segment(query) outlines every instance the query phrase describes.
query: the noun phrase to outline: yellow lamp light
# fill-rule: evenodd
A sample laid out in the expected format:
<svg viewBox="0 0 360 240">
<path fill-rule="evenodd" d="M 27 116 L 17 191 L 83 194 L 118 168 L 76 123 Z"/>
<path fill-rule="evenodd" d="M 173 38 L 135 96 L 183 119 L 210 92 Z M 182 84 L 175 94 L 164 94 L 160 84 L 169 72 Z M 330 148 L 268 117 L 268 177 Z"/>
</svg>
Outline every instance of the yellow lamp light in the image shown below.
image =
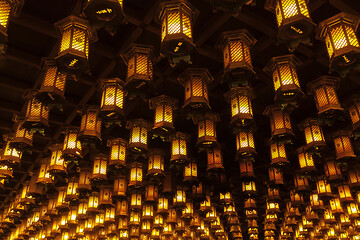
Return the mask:
<svg viewBox="0 0 360 240">
<path fill-rule="evenodd" d="M 123 115 L 124 99 L 124 92 L 123 90 L 124 82 L 118 78 L 113 78 L 111 79 L 106 79 L 102 81 L 101 88 L 102 94 L 100 108 L 101 113 L 107 118 L 110 119 L 114 119 L 118 117 Z"/>
<path fill-rule="evenodd" d="M 175 130 L 173 124 L 173 112 L 176 108 L 177 110 L 178 100 L 168 96 L 162 95 L 157 97 L 156 97 L 149 100 L 149 104 L 150 108 L 151 109 L 155 110 L 154 121 L 154 125 L 153 130 L 159 131 L 161 133 L 166 134 L 170 131 L 174 131 Z"/>
</svg>

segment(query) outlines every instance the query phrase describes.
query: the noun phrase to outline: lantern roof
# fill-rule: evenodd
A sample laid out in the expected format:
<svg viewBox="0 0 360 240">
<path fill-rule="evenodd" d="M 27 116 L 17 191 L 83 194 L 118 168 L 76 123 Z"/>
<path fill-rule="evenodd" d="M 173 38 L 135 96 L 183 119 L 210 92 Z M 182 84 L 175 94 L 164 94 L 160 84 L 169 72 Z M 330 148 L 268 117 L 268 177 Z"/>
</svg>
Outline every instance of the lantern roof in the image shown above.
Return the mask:
<svg viewBox="0 0 360 240">
<path fill-rule="evenodd" d="M 340 13 L 335 15 L 323 21 L 318 24 L 318 29 L 316 37 L 319 39 L 324 39 L 328 30 L 332 27 L 341 24 L 339 25 L 343 24 L 351 26 L 354 29 L 355 33 L 357 29 L 360 22 L 360 17 L 355 15 L 343 12 Z"/>
<path fill-rule="evenodd" d="M 188 68 L 178 77 L 178 81 L 184 86 L 186 81 L 193 78 L 199 77 L 203 80 L 204 80 L 206 84 L 207 84 L 213 81 L 214 80 L 210 73 L 208 69 L 204 68 Z"/>
<path fill-rule="evenodd" d="M 195 21 L 197 16 L 198 16 L 199 12 L 196 7 L 186 0 L 165 0 L 167 1 L 162 1 L 159 7 L 160 10 L 157 12 L 161 13 L 159 14 L 159 18 L 155 18 L 155 20 L 161 20 L 164 16 L 164 14 L 168 11 L 176 10 L 181 8 L 182 9 L 188 14 L 190 14 L 192 22 L 193 21 Z"/>
<path fill-rule="evenodd" d="M 290 55 L 286 55 L 274 57 L 268 62 L 263 70 L 269 74 L 272 75 L 273 72 L 277 66 L 285 64 L 287 65 L 291 65 L 292 67 L 297 68 L 300 64 L 301 66 L 301 62 L 295 55 L 291 54 Z"/>
<path fill-rule="evenodd" d="M 59 35 L 61 36 L 63 31 L 71 27 L 74 27 L 82 29 L 86 31 L 88 35 L 89 39 L 90 42 L 94 42 L 98 40 L 98 37 L 97 32 L 91 30 L 88 20 L 72 15 L 69 16 L 55 23 L 54 25 L 57 30 Z"/>
<path fill-rule="evenodd" d="M 319 87 L 325 85 L 333 86 L 336 90 L 337 89 L 340 81 L 340 79 L 339 77 L 329 76 L 322 76 L 308 83 L 307 84 L 308 94 L 313 94 L 314 90 Z"/>
<path fill-rule="evenodd" d="M 153 45 L 140 44 L 132 43 L 134 44 L 130 44 L 121 54 L 121 57 L 126 64 L 128 64 L 128 62 L 133 55 L 138 53 L 139 54 L 144 54 L 149 56 L 149 58 L 152 62 L 153 63 L 155 61 L 156 57 L 156 53 L 155 49 Z"/>
<path fill-rule="evenodd" d="M 223 49 L 228 42 L 236 40 L 242 40 L 250 47 L 252 47 L 257 41 L 254 37 L 248 30 L 244 29 L 238 29 L 240 30 L 235 30 L 231 31 L 223 32 L 217 42 L 216 47 L 221 50 Z"/>
</svg>

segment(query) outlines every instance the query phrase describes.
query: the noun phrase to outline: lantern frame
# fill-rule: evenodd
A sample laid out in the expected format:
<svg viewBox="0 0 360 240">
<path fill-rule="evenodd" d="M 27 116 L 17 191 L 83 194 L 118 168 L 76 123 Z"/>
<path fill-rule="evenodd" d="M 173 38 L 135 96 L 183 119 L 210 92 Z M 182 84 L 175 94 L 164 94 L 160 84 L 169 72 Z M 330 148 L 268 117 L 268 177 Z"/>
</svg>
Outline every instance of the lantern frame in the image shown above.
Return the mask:
<svg viewBox="0 0 360 240">
<path fill-rule="evenodd" d="M 48 128 L 49 124 L 49 109 L 41 102 L 37 99 L 36 99 L 34 95 L 36 93 L 30 93 L 27 98 L 28 98 L 27 106 L 26 110 L 26 114 L 24 122 L 22 126 L 26 129 L 32 131 L 30 132 L 42 131 L 47 128 Z"/>
<path fill-rule="evenodd" d="M 218 114 L 210 113 L 206 113 L 198 116 L 194 116 L 192 119 L 194 123 L 198 125 L 198 139 L 196 144 L 205 147 L 213 147 L 217 145 L 216 126 L 216 122 L 220 121 Z"/>
<path fill-rule="evenodd" d="M 155 110 L 154 118 L 153 131 L 162 133 L 166 135 L 170 133 L 175 131 L 175 129 L 173 123 L 174 116 L 174 112 L 178 107 L 178 100 L 174 98 L 165 95 L 161 95 L 154 98 L 149 99 L 149 105 L 150 109 Z M 160 111 L 157 110 L 160 109 Z M 171 111 L 171 113 L 168 112 Z M 159 114 L 160 116 L 157 115 Z"/>
<path fill-rule="evenodd" d="M 72 160 L 76 160 L 82 158 L 82 145 L 79 138 L 79 130 L 76 128 L 71 127 L 64 131 L 65 136 L 63 148 L 63 153 L 62 157 L 67 161 Z"/>
<path fill-rule="evenodd" d="M 355 153 L 354 152 L 351 140 L 351 132 L 347 131 L 337 131 L 333 136 L 334 141 L 334 145 L 336 152 L 336 159 L 339 160 L 344 160 L 349 158 L 353 159 L 352 158 L 356 157 Z"/>
<path fill-rule="evenodd" d="M 271 161 L 271 165 L 277 165 L 281 166 L 289 163 L 286 152 L 285 144 L 281 142 L 273 141 L 271 142 L 270 143 L 270 149 Z"/>
<path fill-rule="evenodd" d="M 338 181 L 343 179 L 342 175 L 341 170 L 337 164 L 334 160 L 329 160 L 324 163 L 324 171 L 328 181 L 330 182 L 334 181 Z"/>
<path fill-rule="evenodd" d="M 125 139 L 119 138 L 114 138 L 107 141 L 107 146 L 110 147 L 109 162 L 108 161 L 109 167 L 121 168 L 126 167 L 126 162 L 127 156 L 126 151 L 128 143 Z"/>
<path fill-rule="evenodd" d="M 309 150 L 321 150 L 325 148 L 326 144 L 322 129 L 321 130 L 320 124 L 318 120 L 314 118 L 309 118 L 305 120 L 304 120 L 299 126 L 304 132 L 306 143 L 306 149 Z"/>
<path fill-rule="evenodd" d="M 108 163 L 108 155 L 103 153 L 100 153 L 93 156 L 93 167 L 91 176 L 90 180 L 93 181 L 102 181 L 107 179 Z"/>
<path fill-rule="evenodd" d="M 1 19 L 2 17 L 5 21 L 5 23 L 4 24 L 0 24 L 0 44 L 3 44 L 7 42 L 8 38 L 7 32 L 7 28 L 9 23 L 10 18 L 15 17 L 19 15 L 23 6 L 24 2 L 23 0 L 5 0 L 5 3 L 9 4 L 5 10 L 1 10 Z"/>
<path fill-rule="evenodd" d="M 93 141 L 101 141 L 101 128 L 102 122 L 99 115 L 99 107 L 95 106 L 90 106 L 85 108 L 80 111 L 81 117 L 82 115 L 81 126 L 78 135 L 79 138 L 82 143 L 85 143 Z"/>
<path fill-rule="evenodd" d="M 236 138 L 237 154 L 237 158 L 248 157 L 249 157 L 253 156 L 257 154 L 254 140 L 253 131 L 243 130 L 241 130 L 237 133 Z"/>
<path fill-rule="evenodd" d="M 264 114 L 270 118 L 271 133 L 271 137 L 270 141 L 275 140 L 286 139 L 294 135 L 291 124 L 291 120 L 289 112 L 287 112 L 284 108 L 283 110 L 280 106 L 274 105 L 270 105 L 265 109 Z"/>
<path fill-rule="evenodd" d="M 23 122 L 22 121 L 18 123 L 16 131 L 11 139 L 10 145 L 8 145 L 12 148 L 15 148 L 19 150 L 25 150 L 30 149 L 33 145 L 33 136 L 32 132 L 28 130 L 22 126 Z"/>
<path fill-rule="evenodd" d="M 178 132 L 172 136 L 170 136 L 171 146 L 171 156 L 170 161 L 173 162 L 184 162 L 188 160 L 187 153 L 188 151 L 187 144 L 190 140 L 190 135 L 185 133 L 179 132 Z"/>
<path fill-rule="evenodd" d="M 223 157 L 222 152 L 220 147 L 215 147 L 215 148 L 207 150 L 207 171 L 219 170 L 223 170 L 224 169 L 223 164 Z"/>
<path fill-rule="evenodd" d="M 147 175 L 154 176 L 164 176 L 165 174 L 164 169 L 165 155 L 165 151 L 161 149 L 150 149 L 148 155 L 148 162 Z"/>
<path fill-rule="evenodd" d="M 127 129 L 130 129 L 130 135 L 128 147 L 129 150 L 140 153 L 145 152 L 148 150 L 148 145 L 149 131 L 151 128 L 152 124 L 149 122 L 143 119 L 135 119 L 133 120 L 129 120 L 126 125 Z M 140 133 L 136 134 L 140 136 L 133 136 L 134 132 L 133 133 L 134 127 L 140 127 L 139 132 Z M 144 132 L 142 131 L 146 131 L 146 136 L 143 136 Z M 135 142 L 134 139 L 138 138 L 139 140 Z"/>
<path fill-rule="evenodd" d="M 240 178 L 248 179 L 251 178 L 255 178 L 255 173 L 253 167 L 253 159 L 249 158 L 243 158 L 245 159 L 240 159 L 239 162 L 240 174 Z"/>
<path fill-rule="evenodd" d="M 120 117 L 124 116 L 124 109 L 125 95 L 124 88 L 125 82 L 118 78 L 110 78 L 108 79 L 103 79 L 99 87 L 102 93 L 100 105 L 100 112 L 103 118 L 108 119 L 106 120 L 112 119 L 116 119 Z"/>
<path fill-rule="evenodd" d="M 306 151 L 305 147 L 301 147 L 296 150 L 296 151 L 298 155 L 300 169 L 300 173 L 307 173 L 316 171 L 317 169 L 315 165 L 315 162 L 311 153 L 307 151 Z"/>
<path fill-rule="evenodd" d="M 48 149 L 50 149 L 52 153 L 50 159 L 49 167 L 48 168 L 48 172 L 53 175 L 60 174 L 67 174 L 67 164 L 65 160 L 62 156 L 63 155 L 62 152 L 63 144 L 54 144 Z"/>
</svg>

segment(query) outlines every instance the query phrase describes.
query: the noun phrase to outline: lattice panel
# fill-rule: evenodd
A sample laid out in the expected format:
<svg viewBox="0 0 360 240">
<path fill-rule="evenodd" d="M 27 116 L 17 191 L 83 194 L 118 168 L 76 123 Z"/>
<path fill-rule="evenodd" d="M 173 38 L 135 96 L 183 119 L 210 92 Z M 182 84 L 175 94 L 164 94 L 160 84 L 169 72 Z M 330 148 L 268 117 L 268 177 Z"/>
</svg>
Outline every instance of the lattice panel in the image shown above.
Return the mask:
<svg viewBox="0 0 360 240">
<path fill-rule="evenodd" d="M 116 98 L 115 105 L 120 108 L 122 109 L 123 108 L 124 100 L 124 96 L 123 91 L 124 90 L 117 88 L 116 93 Z"/>
<path fill-rule="evenodd" d="M 320 87 L 316 89 L 315 92 L 316 97 L 318 105 L 320 106 L 318 107 L 322 107 L 328 104 L 329 103 L 328 100 L 327 95 L 325 89 L 325 87 Z"/>
<path fill-rule="evenodd" d="M 275 129 L 281 129 L 285 128 L 283 112 L 281 111 L 274 111 L 273 114 L 274 121 L 275 127 Z"/>
<path fill-rule="evenodd" d="M 328 54 L 331 59 L 332 56 L 334 51 L 333 48 L 333 43 L 332 45 L 330 34 L 327 34 L 325 38 L 325 43 L 327 48 Z"/>
<path fill-rule="evenodd" d="M 193 78 L 191 79 L 192 85 L 192 95 L 195 97 L 200 97 L 204 96 L 203 93 L 203 83 L 202 79 L 197 77 L 198 78 Z"/>
<path fill-rule="evenodd" d="M 243 52 L 243 48 L 242 43 L 241 41 L 231 41 L 230 44 L 231 62 L 233 63 L 240 62 L 244 60 Z"/>
<path fill-rule="evenodd" d="M 306 2 L 305 0 L 298 0 L 299 8 L 300 8 L 300 12 L 302 15 L 307 17 L 310 18 L 309 12 L 307 7 Z"/>
<path fill-rule="evenodd" d="M 62 36 L 60 51 L 61 52 L 70 48 L 72 33 L 72 32 L 71 28 L 69 28 L 65 29 L 62 33 Z"/>
<path fill-rule="evenodd" d="M 11 9 L 11 7 L 9 1 L 5 0 L 1 0 L 0 3 L 0 25 L 1 25 L 5 28 L 7 28 L 8 24 L 9 17 Z"/>
<path fill-rule="evenodd" d="M 355 105 L 351 105 L 350 107 L 349 105 L 349 110 L 351 119 L 353 124 L 357 123 L 357 121 L 358 123 L 360 119 L 359 112 L 356 106 Z"/>
<path fill-rule="evenodd" d="M 192 39 L 192 33 L 191 24 L 191 20 L 189 16 L 183 13 L 182 16 L 182 31 L 185 35 L 191 39 Z"/>
<path fill-rule="evenodd" d="M 215 130 L 214 121 L 210 120 L 206 120 L 205 122 L 206 130 L 206 134 L 207 136 L 211 136 L 211 137 L 215 136 Z"/>
<path fill-rule="evenodd" d="M 297 5 L 296 0 L 282 0 L 281 3 L 282 3 L 282 7 L 285 19 L 295 16 L 299 14 L 299 10 Z"/>
<path fill-rule="evenodd" d="M 76 28 L 75 27 L 73 31 L 72 42 L 72 48 L 78 51 L 86 53 L 85 52 L 86 36 L 86 32 L 84 30 Z"/>
<path fill-rule="evenodd" d="M 359 47 L 359 43 L 355 33 L 353 29 L 353 28 L 349 27 L 351 26 L 345 25 L 344 27 L 348 37 L 350 44 L 351 45 L 355 47 Z"/>
<path fill-rule="evenodd" d="M 274 88 L 276 92 L 281 86 L 282 85 L 281 82 L 279 69 L 276 69 L 273 73 L 273 78 Z"/>
<path fill-rule="evenodd" d="M 55 80 L 57 72 L 57 67 L 49 67 L 46 72 L 46 73 L 43 85 L 45 87 L 51 87 L 55 85 Z"/>
<path fill-rule="evenodd" d="M 136 56 L 136 73 L 139 74 L 144 75 L 148 75 L 148 59 L 146 55 L 142 55 L 140 54 Z"/>
<path fill-rule="evenodd" d="M 181 30 L 180 25 L 180 13 L 177 11 L 171 11 L 168 13 L 167 20 L 167 34 L 173 34 L 180 33 Z"/>
<path fill-rule="evenodd" d="M 346 38 L 344 30 L 342 26 L 335 26 L 330 30 L 331 32 L 333 42 L 334 46 L 335 49 L 338 50 L 349 45 L 349 44 Z"/>
</svg>

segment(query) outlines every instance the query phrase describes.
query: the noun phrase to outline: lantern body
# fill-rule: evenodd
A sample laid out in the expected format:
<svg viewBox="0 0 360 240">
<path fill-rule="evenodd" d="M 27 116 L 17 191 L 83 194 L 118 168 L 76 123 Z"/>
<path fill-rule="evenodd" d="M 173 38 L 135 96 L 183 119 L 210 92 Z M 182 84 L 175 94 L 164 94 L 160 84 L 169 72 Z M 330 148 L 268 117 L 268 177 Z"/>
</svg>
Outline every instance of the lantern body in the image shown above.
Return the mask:
<svg viewBox="0 0 360 240">
<path fill-rule="evenodd" d="M 338 188 L 339 198 L 341 202 L 350 202 L 354 201 L 354 200 L 351 193 L 349 185 L 340 185 L 342 186 L 338 186 Z"/>
<path fill-rule="evenodd" d="M 293 135 L 293 133 L 291 125 L 291 121 L 289 113 L 281 108 L 281 107 L 274 105 L 267 107 L 264 113 L 266 115 L 270 118 L 271 134 L 272 135 L 271 139 L 281 139 L 289 137 L 289 136 Z"/>
<path fill-rule="evenodd" d="M 148 145 L 148 132 L 150 129 L 151 124 L 147 121 L 142 119 L 135 119 L 137 120 L 132 120 L 127 122 L 127 128 L 130 129 L 130 136 L 129 143 L 128 147 L 132 150 L 136 151 L 137 152 L 147 151 Z"/>
<path fill-rule="evenodd" d="M 279 191 L 278 187 L 274 186 L 268 186 L 268 197 L 267 195 L 268 200 L 280 200 L 280 198 L 281 200 Z"/>
<path fill-rule="evenodd" d="M 111 207 L 112 205 L 112 194 L 113 190 L 109 187 L 102 187 L 101 189 L 100 187 L 99 202 L 99 207 Z"/>
<path fill-rule="evenodd" d="M 92 173 L 91 180 L 103 180 L 107 179 L 107 171 L 108 159 L 107 155 L 103 154 L 99 153 L 101 154 L 97 154 L 94 158 L 93 169 Z"/>
<path fill-rule="evenodd" d="M 46 158 L 45 157 L 42 161 L 40 168 L 40 169 L 37 182 L 35 183 L 45 184 L 45 185 L 53 183 L 53 179 L 48 170 L 50 159 Z"/>
<path fill-rule="evenodd" d="M 125 140 L 121 138 L 116 138 L 109 141 L 108 140 L 108 145 L 110 148 L 109 166 L 120 167 L 125 167 L 126 165 L 126 150 L 127 144 L 126 140 Z"/>
<path fill-rule="evenodd" d="M 358 57 L 360 50 L 359 46 L 359 42 L 356 36 L 356 32 L 359 22 L 359 18 L 350 14 L 344 13 L 340 13 L 332 17 L 319 23 L 319 30 L 318 37 L 324 41 L 326 45 L 329 57 L 330 63 L 330 68 L 337 70 L 350 66 L 358 62 Z"/>
<path fill-rule="evenodd" d="M 52 152 L 50 160 L 50 162 L 48 170 L 50 174 L 63 173 L 67 173 L 67 165 L 63 157 L 62 156 L 62 144 L 55 144 L 50 148 Z"/>
<path fill-rule="evenodd" d="M 13 15 L 17 16 L 22 7 L 24 1 L 20 0 L 13 1 L 7 0 L 2 0 L 0 3 L 0 43 L 6 43 L 7 41 L 7 29 L 10 17 Z"/>
<path fill-rule="evenodd" d="M 150 202 L 155 202 L 158 198 L 158 186 L 153 184 L 151 184 L 146 186 L 145 201 Z"/>
<path fill-rule="evenodd" d="M 23 127 L 21 121 L 18 126 L 14 136 L 13 137 L 10 143 L 10 147 L 12 148 L 16 148 L 17 150 L 21 150 L 28 149 L 32 147 L 33 140 L 33 136 L 32 132 Z"/>
<path fill-rule="evenodd" d="M 359 128 L 360 126 L 360 96 L 356 95 L 355 96 L 351 96 L 348 100 L 346 106 L 352 122 L 353 131 Z"/>
<path fill-rule="evenodd" d="M 208 91 L 207 84 L 214 80 L 207 69 L 199 68 L 188 68 L 182 73 L 178 79 L 179 82 L 184 86 L 185 90 L 185 95 L 183 108 L 191 110 L 192 109 L 210 109 L 208 95 Z"/>
<path fill-rule="evenodd" d="M 41 129 L 46 128 L 48 127 L 49 119 L 49 111 L 47 107 L 41 102 L 35 98 L 31 98 L 28 102 L 25 119 L 23 126 L 24 127 L 28 130 L 32 130 L 33 131 L 37 129 Z"/>
<path fill-rule="evenodd" d="M 163 2 L 161 6 L 160 19 L 162 28 L 161 31 L 161 53 L 170 58 L 182 57 L 190 54 L 194 46 L 193 42 L 192 33 L 192 21 L 195 16 L 196 9 L 188 1 L 184 0 L 176 0 L 174 1 L 167 1 Z"/>
<path fill-rule="evenodd" d="M 207 151 L 207 171 L 219 169 L 223 169 L 223 160 L 222 153 L 220 148 L 215 148 Z"/>
<path fill-rule="evenodd" d="M 249 181 L 247 182 L 242 182 L 242 191 L 247 194 L 256 194 L 256 186 L 254 181 Z"/>
<path fill-rule="evenodd" d="M 178 187 L 176 191 L 176 193 L 173 199 L 173 204 L 177 206 L 180 206 L 185 205 L 186 201 L 186 197 L 185 190 L 183 189 L 184 188 Z"/>
<path fill-rule="evenodd" d="M 245 29 L 240 29 L 242 30 L 231 31 L 223 33 L 218 43 L 218 48 L 223 52 L 224 68 L 224 72 L 225 78 L 229 78 L 230 84 L 232 86 L 238 86 L 236 79 L 241 79 L 248 78 L 247 81 L 251 79 L 255 76 L 252 65 L 251 57 L 250 52 L 250 48 L 254 45 L 256 41 L 254 37 Z M 244 83 L 244 85 L 248 85 L 248 82 Z"/>
<path fill-rule="evenodd" d="M 124 200 L 122 201 L 117 201 L 116 203 L 115 216 L 118 217 L 128 217 L 128 201 Z M 140 196 L 140 204 L 141 202 L 141 194 Z"/>
<path fill-rule="evenodd" d="M 270 167 L 268 171 L 269 173 L 269 183 L 275 185 L 280 185 L 284 184 L 283 178 L 283 174 L 281 170 L 280 169 L 271 167 L 271 169 Z"/>
<path fill-rule="evenodd" d="M 115 197 L 126 197 L 126 195 L 127 185 L 125 176 L 121 176 L 117 178 L 114 181 L 113 193 L 112 196 Z"/>
<path fill-rule="evenodd" d="M 342 179 L 342 175 L 341 171 L 339 167 L 336 163 L 335 161 L 329 160 L 331 161 L 327 161 L 324 165 L 324 171 L 328 181 L 330 181 Z"/>
<path fill-rule="evenodd" d="M 165 153 L 163 150 L 159 149 L 152 149 L 149 151 L 148 158 L 148 167 L 147 174 L 150 175 L 156 176 L 159 175 L 164 175 L 164 157 Z"/>
<path fill-rule="evenodd" d="M 8 141 L 2 154 L 2 156 L 0 160 L 1 163 L 8 165 L 15 165 L 20 164 L 21 159 L 22 155 L 22 151 L 17 150 L 16 148 L 10 147 L 11 142 Z M 26 131 L 25 128 L 24 131 Z"/>
<path fill-rule="evenodd" d="M 96 107 L 88 107 L 82 111 L 82 117 L 80 129 L 79 134 L 79 138 L 81 141 L 96 140 L 101 140 L 101 120 L 99 117 L 99 109 Z"/>
<path fill-rule="evenodd" d="M 308 152 L 304 150 L 306 149 L 303 147 L 297 149 L 298 157 L 299 161 L 300 171 L 302 173 L 316 171 L 316 169 L 312 155 Z"/>
<path fill-rule="evenodd" d="M 217 144 L 216 131 L 216 124 L 219 120 L 219 118 L 217 114 L 207 113 L 206 114 L 199 116 L 192 117 L 195 124 L 197 124 L 198 128 L 198 137 L 197 144 L 207 147 L 213 146 Z"/>
<path fill-rule="evenodd" d="M 168 199 L 164 197 L 160 197 L 158 200 L 157 211 L 160 214 L 167 214 L 168 210 Z"/>
<path fill-rule="evenodd" d="M 118 78 L 114 78 L 112 79 L 106 79 L 102 81 L 102 85 L 101 88 L 102 94 L 100 108 L 101 113 L 108 119 L 115 119 L 123 115 L 124 99 L 124 92 L 123 90 L 124 82 L 122 81 Z"/>
<path fill-rule="evenodd" d="M 355 157 L 354 151 L 352 145 L 350 138 L 350 133 L 342 131 L 338 131 L 335 135 L 334 138 L 334 142 L 336 153 L 336 159 L 338 160 Z"/>
<path fill-rule="evenodd" d="M 153 130 L 157 130 L 165 133 L 169 131 L 173 131 L 175 130 L 173 124 L 173 111 L 177 108 L 178 102 L 178 100 L 164 95 L 163 95 L 156 97 L 149 100 L 150 109 L 151 109 L 155 110 L 154 123 L 154 125 Z"/>
<path fill-rule="evenodd" d="M 348 173 L 349 179 L 349 183 L 350 187 L 355 188 L 356 188 L 360 187 L 360 169 L 356 167 L 354 168 L 349 169 Z"/>
<path fill-rule="evenodd" d="M 256 154 L 256 152 L 253 134 L 251 131 L 247 131 L 241 130 L 236 136 L 236 140 L 237 154 L 238 156 L 242 156 L 242 157 L 246 156 L 250 156 Z"/>
<path fill-rule="evenodd" d="M 307 149 L 318 149 L 322 148 L 326 146 L 325 139 L 321 128 L 320 127 L 318 120 L 309 118 L 302 123 L 302 128 L 305 134 L 306 146 Z"/>
<path fill-rule="evenodd" d="M 6 165 L 2 164 L 0 164 L 0 178 L 12 178 L 13 176 L 13 169 L 10 167 Z"/>
<path fill-rule="evenodd" d="M 283 165 L 289 163 L 289 162 L 287 159 L 286 151 L 285 148 L 285 144 L 278 142 L 273 142 L 270 144 L 271 158 L 271 164 L 274 165 Z"/>
<path fill-rule="evenodd" d="M 71 181 L 69 181 L 67 188 L 66 196 L 65 200 L 67 201 L 74 200 L 78 199 L 78 195 L 79 195 L 77 191 L 78 187 L 78 182 L 77 182 L 73 180 Z"/>
<path fill-rule="evenodd" d="M 326 180 L 318 180 L 316 183 L 318 196 L 321 198 L 322 197 L 328 197 L 332 196 L 331 187 L 329 183 L 328 184 Z"/>
<path fill-rule="evenodd" d="M 184 182 L 191 181 L 196 181 L 198 176 L 197 165 L 197 163 L 195 162 L 190 162 L 189 164 L 184 166 Z"/>
<path fill-rule="evenodd" d="M 269 73 L 272 77 L 274 85 L 275 93 L 275 101 L 278 103 L 294 103 L 297 99 L 303 95 L 303 93 L 301 90 L 298 77 L 296 71 L 296 66 L 300 65 L 300 61 L 293 55 L 284 55 L 286 56 L 273 57 L 270 61 L 266 66 L 264 70 Z"/>
<path fill-rule="evenodd" d="M 85 190 L 86 191 L 91 190 L 90 180 L 92 176 L 92 174 L 91 170 L 86 169 L 82 168 L 79 175 L 78 189 L 81 191 L 81 190 Z"/>
<path fill-rule="evenodd" d="M 88 199 L 87 213 L 98 213 L 99 196 L 99 194 L 95 192 L 91 194 Z"/>
<path fill-rule="evenodd" d="M 136 188 L 142 186 L 143 182 L 143 171 L 142 167 L 143 167 L 141 163 L 134 162 L 129 166 L 130 170 L 130 175 L 128 183 L 129 188 L 130 187 L 134 187 Z"/>
<path fill-rule="evenodd" d="M 179 161 L 181 162 L 187 160 L 187 143 L 189 139 L 189 137 L 188 135 L 184 133 L 179 132 L 170 138 L 171 140 L 171 156 L 170 160 L 175 162 Z"/>
<path fill-rule="evenodd" d="M 240 177 L 243 178 L 251 178 L 255 177 L 255 174 L 253 168 L 253 160 L 248 158 L 244 158 L 246 159 L 242 159 L 239 161 L 240 171 Z"/>
<path fill-rule="evenodd" d="M 65 136 L 63 148 L 63 157 L 65 160 L 69 160 L 81 158 L 82 156 L 82 148 L 81 143 L 78 137 L 78 131 L 79 130 L 70 128 L 65 131 Z"/>
</svg>

